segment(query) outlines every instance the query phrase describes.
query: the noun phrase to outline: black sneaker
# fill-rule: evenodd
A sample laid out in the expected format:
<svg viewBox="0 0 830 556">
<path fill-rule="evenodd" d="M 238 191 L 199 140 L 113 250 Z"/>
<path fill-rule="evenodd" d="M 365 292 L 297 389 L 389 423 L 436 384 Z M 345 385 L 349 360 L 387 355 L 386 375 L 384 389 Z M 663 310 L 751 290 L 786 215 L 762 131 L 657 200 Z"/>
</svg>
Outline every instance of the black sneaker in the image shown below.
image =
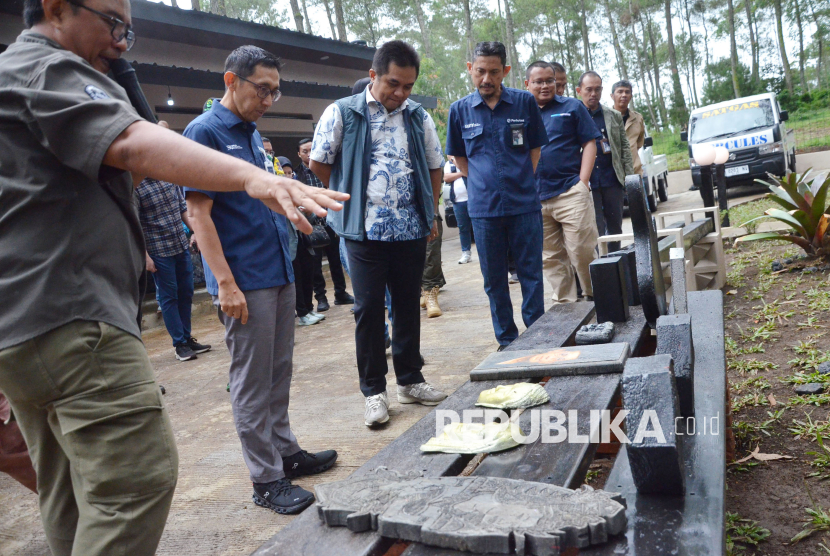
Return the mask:
<svg viewBox="0 0 830 556">
<path fill-rule="evenodd" d="M 343 294 L 335 297 L 335 305 L 349 305 L 354 304 L 355 300 L 353 296 L 347 293 Z"/>
<path fill-rule="evenodd" d="M 313 494 L 296 485 L 292 485 L 288 479 L 280 479 L 271 483 L 254 483 L 253 500 L 257 506 L 268 508 L 280 514 L 294 514 L 299 513 L 312 504 L 315 499 Z"/>
<path fill-rule="evenodd" d="M 186 361 L 191 360 L 196 358 L 196 354 L 191 348 L 188 344 L 180 344 L 175 347 L 176 358 L 180 361 Z"/>
<path fill-rule="evenodd" d="M 507 344 L 503 345 L 499 345 L 498 349 L 497 347 L 497 352 L 501 352 L 505 350 L 510 344 Z"/>
<path fill-rule="evenodd" d="M 211 350 L 212 346 L 207 344 L 199 344 L 196 338 L 190 337 L 188 340 L 188 345 L 192 351 L 196 354 L 200 354 Z"/>
<path fill-rule="evenodd" d="M 282 460 L 284 473 L 287 479 L 291 479 L 301 476 L 311 475 L 323 472 L 332 467 L 337 458 L 337 452 L 333 450 L 327 450 L 313 454 L 301 449 L 301 451 Z"/>
<path fill-rule="evenodd" d="M 329 310 L 330 306 L 327 300 L 325 298 L 321 300 L 318 300 L 317 308 L 317 312 L 324 312 Z"/>
</svg>

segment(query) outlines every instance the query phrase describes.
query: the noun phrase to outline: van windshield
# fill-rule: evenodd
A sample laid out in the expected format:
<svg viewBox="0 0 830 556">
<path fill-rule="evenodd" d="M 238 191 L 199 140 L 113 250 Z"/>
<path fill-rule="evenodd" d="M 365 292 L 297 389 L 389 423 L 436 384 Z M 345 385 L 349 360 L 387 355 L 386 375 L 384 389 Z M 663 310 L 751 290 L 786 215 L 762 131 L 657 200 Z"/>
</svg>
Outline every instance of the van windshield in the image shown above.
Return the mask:
<svg viewBox="0 0 830 556">
<path fill-rule="evenodd" d="M 691 119 L 689 136 L 690 142 L 695 143 L 726 135 L 736 135 L 745 130 L 773 125 L 774 121 L 771 103 L 769 99 L 761 99 L 749 102 L 740 102 L 730 105 L 694 114 Z"/>
</svg>

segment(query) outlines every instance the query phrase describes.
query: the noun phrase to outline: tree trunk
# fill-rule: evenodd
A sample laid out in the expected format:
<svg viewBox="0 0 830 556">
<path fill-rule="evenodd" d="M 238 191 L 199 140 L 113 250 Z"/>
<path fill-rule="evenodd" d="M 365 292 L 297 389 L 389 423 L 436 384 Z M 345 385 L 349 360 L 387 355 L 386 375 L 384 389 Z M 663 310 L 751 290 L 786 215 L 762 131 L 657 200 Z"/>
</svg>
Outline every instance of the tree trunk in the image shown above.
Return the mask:
<svg viewBox="0 0 830 556">
<path fill-rule="evenodd" d="M 327 17 L 331 30 L 332 38 L 337 41 L 337 32 L 336 27 L 332 18 L 332 14 L 331 7 L 328 0 L 322 0 L 324 7 L 326 11 Z"/>
<path fill-rule="evenodd" d="M 691 13 L 689 9 L 688 0 L 683 0 L 683 5 L 685 8 L 685 17 L 689 33 L 690 70 L 691 78 L 691 85 L 692 97 L 696 106 L 700 106 L 696 88 L 696 66 L 697 62 L 696 57 L 696 51 L 694 37 L 691 24 Z"/>
<path fill-rule="evenodd" d="M 659 101 L 658 106 L 661 120 L 664 126 L 669 124 L 666 105 L 659 79 L 660 77 L 660 71 L 655 40 L 650 17 L 647 14 L 646 20 L 648 32 L 654 76 L 656 93 L 656 99 Z M 642 17 L 638 16 L 642 27 L 643 26 Z M 644 42 L 645 40 L 645 31 L 644 33 Z"/>
<path fill-rule="evenodd" d="M 642 88 L 652 120 L 657 126 L 659 130 L 660 126 L 654 112 L 653 104 L 650 97 L 645 79 L 644 65 L 642 59 L 642 53 L 640 47 L 640 43 L 636 33 L 636 29 L 633 19 L 631 25 L 631 33 L 634 41 L 635 49 L 637 53 L 637 60 L 642 84 Z"/>
<path fill-rule="evenodd" d="M 756 87 L 760 82 L 758 60 L 758 51 L 759 47 L 757 38 L 753 28 L 752 7 L 752 0 L 744 0 L 744 5 L 746 13 L 748 27 L 751 46 L 752 63 L 751 68 L 751 81 Z"/>
<path fill-rule="evenodd" d="M 290 0 L 290 4 L 293 18 L 295 22 L 296 28 L 298 32 L 302 33 L 304 32 L 303 17 L 299 4 L 297 0 Z"/>
<path fill-rule="evenodd" d="M 191 7 L 193 11 L 200 12 L 202 11 L 201 8 L 200 0 L 191 0 Z"/>
<path fill-rule="evenodd" d="M 664 3 L 669 60 L 673 87 L 672 107 L 670 112 L 672 116 L 672 121 L 677 124 L 682 125 L 686 123 L 688 119 L 688 113 L 686 104 L 682 89 L 678 68 L 672 28 L 671 0 L 665 0 Z"/>
<path fill-rule="evenodd" d="M 704 72 L 708 78 L 709 73 L 710 59 L 709 55 L 708 40 L 708 29 L 706 25 L 706 19 L 704 13 L 701 17 L 702 26 L 704 30 L 704 37 L 705 59 L 705 65 L 706 63 L 705 72 Z"/>
<path fill-rule="evenodd" d="M 799 71 L 802 93 L 806 93 L 808 89 L 805 73 L 805 62 L 804 41 L 801 14 L 801 8 L 798 0 L 793 0 L 794 10 L 796 18 L 799 40 Z"/>
<path fill-rule="evenodd" d="M 583 46 L 584 66 L 585 71 L 591 70 L 589 50 L 590 50 L 590 45 L 587 27 L 587 12 L 585 4 L 585 0 L 580 0 L 580 10 L 581 18 L 580 25 L 581 29 Z"/>
<path fill-rule="evenodd" d="M 427 25 L 426 18 L 419 0 L 410 0 L 410 5 L 413 7 L 422 37 L 425 58 L 433 58 L 432 53 L 429 30 Z"/>
<path fill-rule="evenodd" d="M 176 0 L 171 0 L 171 6 L 174 8 L 178 8 L 178 5 Z"/>
<path fill-rule="evenodd" d="M 503 0 L 505 9 L 506 22 L 507 38 L 510 48 L 511 55 L 510 59 L 514 71 L 509 74 L 512 85 L 515 89 L 517 86 L 517 79 L 519 74 L 520 66 L 519 56 L 516 44 L 514 28 L 511 9 L 510 8 L 510 0 Z"/>
<path fill-rule="evenodd" d="M 569 78 L 572 91 L 572 96 L 576 98 L 576 84 L 572 78 L 574 71 L 573 58 L 569 40 L 568 39 L 568 22 L 567 19 L 564 23 L 565 31 L 565 38 L 564 42 L 566 50 L 566 54 L 568 67 L 568 72 L 571 78 Z M 557 35 L 559 35 L 559 27 L 558 20 L 555 20 L 555 23 L 557 31 Z M 560 36 L 560 44 L 563 42 Z"/>
<path fill-rule="evenodd" d="M 342 2 L 342 0 L 333 0 L 335 11 L 336 21 L 338 33 L 338 37 L 340 41 L 347 41 L 347 32 L 345 24 L 344 12 Z"/>
<path fill-rule="evenodd" d="M 617 60 L 623 79 L 628 80 L 628 73 L 625 61 L 618 37 L 614 20 L 610 11 L 609 0 L 602 0 L 611 31 L 613 44 L 615 49 Z"/>
<path fill-rule="evenodd" d="M 738 56 L 735 35 L 735 21 L 733 1 L 731 0 L 727 0 L 728 12 L 728 26 L 730 41 L 730 53 L 732 77 L 733 90 L 736 98 L 741 97 L 740 87 L 738 77 Z"/>
<path fill-rule="evenodd" d="M 785 45 L 782 21 L 782 11 L 781 0 L 774 0 L 774 6 L 777 32 L 780 54 L 784 72 L 786 85 L 789 92 L 794 93 L 793 82 Z"/>
<path fill-rule="evenodd" d="M 821 25 L 821 21 L 817 17 L 812 1 L 808 3 L 813 21 L 816 26 L 817 30 L 818 55 L 816 65 L 816 78 L 817 88 L 822 88 L 823 81 L 822 78 L 822 66 L 824 46 L 824 31 Z"/>
<path fill-rule="evenodd" d="M 307 5 L 306 0 L 301 0 L 302 9 L 305 22 L 305 28 L 307 34 L 313 34 L 313 32 L 307 10 Z"/>
<path fill-rule="evenodd" d="M 210 0 L 210 12 L 218 15 L 227 16 L 226 11 L 225 4 L 224 0 Z"/>
<path fill-rule="evenodd" d="M 467 48 L 467 60 L 472 61 L 473 51 L 474 47 L 472 35 L 472 28 L 470 4 L 470 0 L 463 0 L 465 20 L 465 36 Z"/>
</svg>

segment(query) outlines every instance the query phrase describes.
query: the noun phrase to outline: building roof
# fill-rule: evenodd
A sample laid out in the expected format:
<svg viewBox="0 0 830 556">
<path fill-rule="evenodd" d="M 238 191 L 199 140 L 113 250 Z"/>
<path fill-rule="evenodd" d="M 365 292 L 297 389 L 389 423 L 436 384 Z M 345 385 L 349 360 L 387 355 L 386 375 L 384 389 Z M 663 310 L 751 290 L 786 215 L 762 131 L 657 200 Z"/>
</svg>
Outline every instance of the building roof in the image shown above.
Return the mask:
<svg viewBox="0 0 830 556">
<path fill-rule="evenodd" d="M 224 90 L 223 73 L 195 69 L 136 62 L 132 62 L 140 84 L 170 86 L 211 90 Z M 337 100 L 351 95 L 351 87 L 297 81 L 281 80 L 280 87 L 283 94 L 288 97 L 309 98 L 329 100 Z M 435 108 L 437 104 L 437 98 L 412 95 L 412 100 L 421 104 L 426 108 Z"/>
<path fill-rule="evenodd" d="M 164 4 L 142 0 L 131 0 L 133 25 L 139 41 L 144 37 L 197 46 L 220 49 L 229 51 L 246 44 L 254 44 L 277 54 L 282 58 L 335 67 L 364 70 L 368 69 L 375 52 L 374 48 L 298 32 L 257 23 L 249 22 L 210 13 L 169 7 Z M 0 0 L 0 12 L 21 16 L 23 9 L 23 0 Z"/>
</svg>

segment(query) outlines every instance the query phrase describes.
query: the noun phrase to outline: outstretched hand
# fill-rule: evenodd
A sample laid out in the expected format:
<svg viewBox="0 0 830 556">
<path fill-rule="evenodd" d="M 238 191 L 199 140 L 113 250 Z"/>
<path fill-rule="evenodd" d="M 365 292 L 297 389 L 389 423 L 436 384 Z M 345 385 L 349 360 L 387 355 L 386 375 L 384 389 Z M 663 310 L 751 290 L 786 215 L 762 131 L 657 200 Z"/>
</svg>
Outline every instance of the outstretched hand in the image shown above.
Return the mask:
<svg viewBox="0 0 830 556">
<path fill-rule="evenodd" d="M 257 173 L 256 177 L 245 184 L 245 191 L 252 197 L 260 200 L 273 211 L 283 214 L 292 222 L 299 231 L 308 234 L 312 233 L 312 226 L 297 208 L 301 206 L 307 211 L 324 218 L 329 210 L 339 211 L 344 207 L 339 201 L 347 201 L 350 196 L 345 193 L 305 185 L 299 181 L 278 176 L 268 175 L 269 179 L 261 180 L 262 174 Z"/>
</svg>

